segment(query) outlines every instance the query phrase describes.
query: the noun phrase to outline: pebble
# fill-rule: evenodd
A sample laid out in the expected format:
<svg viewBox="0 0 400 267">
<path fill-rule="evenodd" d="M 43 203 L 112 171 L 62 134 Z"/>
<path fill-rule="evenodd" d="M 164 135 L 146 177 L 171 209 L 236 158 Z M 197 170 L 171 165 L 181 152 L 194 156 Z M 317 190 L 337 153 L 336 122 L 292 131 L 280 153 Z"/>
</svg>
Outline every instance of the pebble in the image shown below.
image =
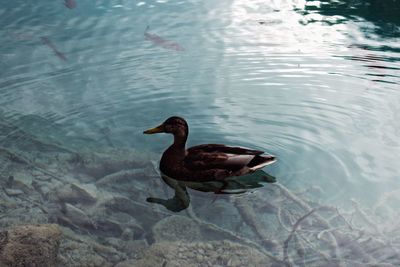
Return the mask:
<svg viewBox="0 0 400 267">
<path fill-rule="evenodd" d="M 211 250 L 209 252 L 209 257 L 212 258 L 217 258 L 218 257 L 218 253 L 216 252 L 217 251 Z"/>
<path fill-rule="evenodd" d="M 40 175 L 39 176 L 35 176 L 35 180 L 36 179 L 40 181 L 51 181 L 52 178 L 50 176 Z"/>
<path fill-rule="evenodd" d="M 121 239 L 111 237 L 109 238 L 107 238 L 105 239 L 108 245 L 112 246 L 112 247 L 120 249 L 121 248 L 123 243 L 119 240 Z"/>
<path fill-rule="evenodd" d="M 137 169 L 139 170 L 124 170 L 104 176 L 95 183 L 99 186 L 124 184 L 131 182 L 136 177 L 142 177 L 146 175 L 141 169 Z"/>
<path fill-rule="evenodd" d="M 148 247 L 148 245 L 146 241 L 144 240 L 132 240 L 128 241 L 125 241 L 124 248 L 123 246 L 122 251 L 128 255 L 128 256 L 135 257 L 139 254 L 146 250 Z"/>
<path fill-rule="evenodd" d="M 125 241 L 127 241 L 132 240 L 134 235 L 133 231 L 129 228 L 125 228 L 127 229 L 124 229 L 121 235 L 121 239 Z"/>
<path fill-rule="evenodd" d="M 104 236 L 105 235 L 109 236 L 118 237 L 122 235 L 123 231 L 119 223 L 111 219 L 105 218 L 98 218 L 95 223 L 96 227 L 95 227 L 97 231 L 102 232 Z"/>
<path fill-rule="evenodd" d="M 73 224 L 85 227 L 94 227 L 93 223 L 86 213 L 82 210 L 70 204 L 66 203 L 62 208 L 62 212 L 66 218 L 68 218 Z"/>
<path fill-rule="evenodd" d="M 75 184 L 70 184 L 62 187 L 57 190 L 57 194 L 60 201 L 63 201 L 74 204 L 77 203 L 92 204 L 96 202 L 96 199 L 94 195 L 90 192 L 84 188 Z"/>
<path fill-rule="evenodd" d="M 152 229 L 154 238 L 157 242 L 164 241 L 180 241 L 182 240 L 189 241 L 201 240 L 202 236 L 199 225 L 191 219 L 183 216 L 175 215 L 170 216 L 159 221 L 154 225 Z"/>
<path fill-rule="evenodd" d="M 33 182 L 32 180 L 32 184 L 31 184 L 34 189 L 44 197 L 47 198 L 49 193 L 51 192 L 51 189 L 46 185 L 41 184 L 34 180 Z"/>
<path fill-rule="evenodd" d="M 198 254 L 196 257 L 196 258 L 199 263 L 203 261 L 204 257 L 202 255 Z"/>
<path fill-rule="evenodd" d="M 7 195 L 11 197 L 12 196 L 17 196 L 25 193 L 22 190 L 18 189 L 4 189 Z"/>
<path fill-rule="evenodd" d="M 39 176 L 43 175 L 41 174 L 43 173 L 36 170 L 34 170 L 31 172 L 32 176 L 36 177 Z"/>
</svg>

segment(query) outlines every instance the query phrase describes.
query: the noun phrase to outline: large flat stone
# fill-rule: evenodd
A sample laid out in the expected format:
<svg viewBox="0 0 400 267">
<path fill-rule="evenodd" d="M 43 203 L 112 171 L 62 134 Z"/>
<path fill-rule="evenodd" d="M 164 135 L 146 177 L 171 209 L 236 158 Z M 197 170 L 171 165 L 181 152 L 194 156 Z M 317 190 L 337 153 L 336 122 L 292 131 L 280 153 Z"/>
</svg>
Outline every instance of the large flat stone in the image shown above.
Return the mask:
<svg viewBox="0 0 400 267">
<path fill-rule="evenodd" d="M 54 224 L 46 224 L 44 225 L 30 225 L 20 226 L 0 232 L 0 266 L 9 267 L 23 267 L 28 266 L 33 267 L 50 266 L 56 266 L 57 255 L 62 234 L 58 226 Z"/>
</svg>

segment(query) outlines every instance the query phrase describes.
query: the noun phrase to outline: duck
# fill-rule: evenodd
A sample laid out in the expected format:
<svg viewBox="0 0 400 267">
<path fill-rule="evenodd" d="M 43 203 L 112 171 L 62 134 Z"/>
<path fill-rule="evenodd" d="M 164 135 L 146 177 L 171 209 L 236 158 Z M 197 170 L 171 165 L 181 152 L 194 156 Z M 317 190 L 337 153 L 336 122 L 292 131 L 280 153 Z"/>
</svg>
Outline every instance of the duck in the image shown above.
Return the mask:
<svg viewBox="0 0 400 267">
<path fill-rule="evenodd" d="M 229 177 L 240 176 L 252 173 L 264 167 L 273 163 L 277 160 L 274 155 L 264 154 L 264 151 L 251 149 L 239 146 L 230 146 L 222 144 L 200 144 L 186 149 L 186 144 L 189 133 L 189 128 L 188 124 L 184 118 L 177 116 L 172 116 L 156 127 L 144 131 L 143 134 L 150 134 L 163 133 L 172 134 L 174 138 L 173 142 L 163 153 L 159 164 L 159 168 L 162 174 L 177 180 L 186 181 L 206 182 L 211 181 L 223 181 Z"/>
</svg>

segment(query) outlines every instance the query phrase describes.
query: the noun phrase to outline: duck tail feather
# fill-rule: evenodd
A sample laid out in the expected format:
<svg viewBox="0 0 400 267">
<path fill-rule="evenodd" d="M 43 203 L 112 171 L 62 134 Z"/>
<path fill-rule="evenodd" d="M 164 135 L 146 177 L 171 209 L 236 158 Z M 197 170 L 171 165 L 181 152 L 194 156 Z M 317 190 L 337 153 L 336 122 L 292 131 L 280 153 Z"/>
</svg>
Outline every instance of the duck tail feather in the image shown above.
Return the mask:
<svg viewBox="0 0 400 267">
<path fill-rule="evenodd" d="M 248 164 L 247 166 L 252 170 L 256 170 L 273 163 L 276 161 L 276 157 L 272 155 L 256 155 Z"/>
</svg>

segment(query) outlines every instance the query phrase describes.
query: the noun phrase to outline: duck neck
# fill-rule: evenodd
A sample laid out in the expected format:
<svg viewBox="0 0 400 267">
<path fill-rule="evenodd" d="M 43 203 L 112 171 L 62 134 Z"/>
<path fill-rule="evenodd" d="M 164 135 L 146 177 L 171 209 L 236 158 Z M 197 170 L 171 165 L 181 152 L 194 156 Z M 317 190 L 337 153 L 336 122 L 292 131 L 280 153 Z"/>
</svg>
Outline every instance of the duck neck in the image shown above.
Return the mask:
<svg viewBox="0 0 400 267">
<path fill-rule="evenodd" d="M 174 135 L 174 142 L 172 146 L 175 148 L 176 148 L 180 149 L 185 150 L 185 147 L 187 139 L 187 135 Z"/>
</svg>

